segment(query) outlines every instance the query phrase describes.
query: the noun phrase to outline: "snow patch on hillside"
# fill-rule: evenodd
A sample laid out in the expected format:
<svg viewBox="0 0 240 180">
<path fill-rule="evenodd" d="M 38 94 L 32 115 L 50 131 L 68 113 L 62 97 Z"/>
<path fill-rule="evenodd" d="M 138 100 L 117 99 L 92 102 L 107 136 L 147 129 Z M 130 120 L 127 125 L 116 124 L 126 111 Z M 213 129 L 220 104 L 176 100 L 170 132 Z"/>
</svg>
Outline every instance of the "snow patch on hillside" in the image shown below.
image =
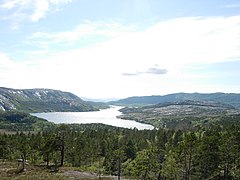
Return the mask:
<svg viewBox="0 0 240 180">
<path fill-rule="evenodd" d="M 48 91 L 44 91 L 42 92 L 46 95 L 48 95 Z"/>
<path fill-rule="evenodd" d="M 41 98 L 41 94 L 37 91 L 36 90 L 35 95 L 39 97 L 40 100 Z"/>
<path fill-rule="evenodd" d="M 5 111 L 5 108 L 1 105 L 0 104 L 0 109 L 4 111 Z"/>
</svg>

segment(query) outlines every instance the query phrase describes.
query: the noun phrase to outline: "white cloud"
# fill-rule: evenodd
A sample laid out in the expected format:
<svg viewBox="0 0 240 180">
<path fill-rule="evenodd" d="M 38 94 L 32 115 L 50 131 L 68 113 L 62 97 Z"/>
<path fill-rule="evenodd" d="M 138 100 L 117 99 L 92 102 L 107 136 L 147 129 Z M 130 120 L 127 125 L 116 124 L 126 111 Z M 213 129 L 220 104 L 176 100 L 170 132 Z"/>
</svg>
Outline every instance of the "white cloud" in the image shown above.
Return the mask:
<svg viewBox="0 0 240 180">
<path fill-rule="evenodd" d="M 84 23 L 77 26 L 72 31 L 54 32 L 50 33 L 46 32 L 34 32 L 30 38 L 33 42 L 43 43 L 44 42 L 48 42 L 48 44 L 55 43 L 77 43 L 79 40 L 89 38 L 103 37 L 104 38 L 115 38 L 126 34 L 130 32 L 134 31 L 135 26 L 124 26 L 118 23 L 110 22 L 104 22 L 98 21 L 100 22 L 95 22 L 87 21 L 87 19 Z"/>
<path fill-rule="evenodd" d="M 72 3 L 72 0 L 50 0 L 50 3 L 58 5 L 65 4 Z"/>
<path fill-rule="evenodd" d="M 28 72 L 29 74 L 34 71 L 32 71 L 31 67 L 25 64 L 15 62 L 10 59 L 6 54 L 2 53 L 0 53 L 0 67 L 1 71 L 0 72 L 0 76 L 1 86 L 12 87 L 17 87 L 21 84 L 24 86 L 31 82 L 34 79 L 29 78 L 30 81 L 26 80 L 25 83 L 23 79 L 28 79 L 26 75 Z M 32 76 L 28 76 L 30 77 Z"/>
<path fill-rule="evenodd" d="M 41 18 L 45 17 L 46 14 L 49 10 L 49 6 L 52 5 L 60 6 L 66 4 L 70 3 L 73 1 L 71 0 L 35 0 L 34 5 L 34 11 L 32 15 L 31 16 L 31 21 L 36 22 L 40 20 Z"/>
<path fill-rule="evenodd" d="M 232 17 L 212 17 L 208 18 L 198 17 L 193 17 L 181 18 L 160 22 L 140 32 L 130 28 L 130 30 L 119 30 L 121 26 L 118 23 L 115 29 L 110 26 L 90 22 L 79 26 L 71 32 L 60 32 L 55 34 L 43 33 L 39 32 L 34 34 L 33 40 L 40 39 L 44 44 L 44 40 L 48 41 L 66 43 L 69 39 L 74 42 L 84 37 L 88 37 L 93 34 L 107 35 L 109 32 L 111 39 L 95 45 L 82 48 L 77 48 L 60 52 L 48 52 L 49 56 L 43 59 L 35 57 L 30 61 L 22 63 L 15 63 L 7 65 L 9 77 L 0 70 L 1 84 L 8 85 L 10 81 L 11 87 L 31 88 L 36 87 L 41 87 L 58 89 L 70 91 L 82 96 L 86 96 L 94 98 L 105 97 L 123 97 L 133 95 L 143 95 L 160 94 L 183 91 L 188 92 L 204 92 L 223 91 L 230 92 L 239 91 L 239 85 L 231 85 L 224 86 L 224 80 L 217 84 L 212 84 L 211 80 L 218 77 L 192 71 L 185 71 L 185 67 L 194 68 L 208 64 L 232 61 L 233 58 L 240 60 L 240 16 L 234 16 Z M 153 67 L 168 71 L 165 75 L 157 76 L 151 74 L 157 72 Z M 149 73 L 144 73 L 140 76 L 123 76 L 123 74 L 128 75 L 132 75 L 137 72 L 147 72 L 147 69 Z M 217 74 L 220 81 L 224 74 Z M 35 53 L 41 53 L 41 50 Z M 16 68 L 11 69 L 12 66 Z"/>
<path fill-rule="evenodd" d="M 31 2 L 28 0 L 5 0 L 5 1 L 0 7 L 3 9 L 11 9 L 15 8 L 19 6 L 23 6 Z"/>
<path fill-rule="evenodd" d="M 72 2 L 72 0 L 6 0 L 2 3 L 0 3 L 0 8 L 4 11 L 10 12 L 9 13 L 8 17 L 4 17 L 3 19 L 11 19 L 13 22 L 13 29 L 15 29 L 19 28 L 19 24 L 24 23 L 22 22 L 27 21 L 36 22 L 45 17 L 47 13 L 52 11 L 54 8 L 58 9 L 60 5 L 61 6 Z"/>
<path fill-rule="evenodd" d="M 31 16 L 31 20 L 34 22 L 35 22 L 44 17 L 46 13 L 49 9 L 49 2 L 46 0 L 36 0 L 35 3 L 35 10 Z"/>
</svg>

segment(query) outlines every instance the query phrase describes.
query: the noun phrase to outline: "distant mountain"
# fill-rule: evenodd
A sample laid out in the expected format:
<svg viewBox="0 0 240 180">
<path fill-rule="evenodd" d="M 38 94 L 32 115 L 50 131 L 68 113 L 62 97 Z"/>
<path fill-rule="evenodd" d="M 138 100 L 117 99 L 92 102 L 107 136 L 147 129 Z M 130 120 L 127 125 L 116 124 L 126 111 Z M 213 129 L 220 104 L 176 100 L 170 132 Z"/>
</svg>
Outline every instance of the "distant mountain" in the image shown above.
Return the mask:
<svg viewBox="0 0 240 180">
<path fill-rule="evenodd" d="M 72 93 L 49 89 L 12 89 L 8 88 L 0 87 L 0 109 L 7 111 L 10 110 L 15 110 L 29 112 L 51 112 L 56 111 L 54 112 L 61 111 L 89 111 L 98 110 L 90 104 L 84 101 L 80 98 Z"/>
<path fill-rule="evenodd" d="M 176 94 L 172 94 L 161 96 L 155 95 L 157 96 L 147 96 L 131 97 L 124 99 L 123 99 L 116 101 L 109 102 L 110 104 L 119 105 L 126 105 L 124 106 L 131 105 L 152 105 L 162 103 L 173 102 L 189 100 L 196 101 L 208 101 L 217 102 L 225 104 L 231 105 L 237 108 L 240 108 L 240 94 L 232 93 L 211 93 L 207 94 L 197 93 L 174 93 Z"/>
</svg>

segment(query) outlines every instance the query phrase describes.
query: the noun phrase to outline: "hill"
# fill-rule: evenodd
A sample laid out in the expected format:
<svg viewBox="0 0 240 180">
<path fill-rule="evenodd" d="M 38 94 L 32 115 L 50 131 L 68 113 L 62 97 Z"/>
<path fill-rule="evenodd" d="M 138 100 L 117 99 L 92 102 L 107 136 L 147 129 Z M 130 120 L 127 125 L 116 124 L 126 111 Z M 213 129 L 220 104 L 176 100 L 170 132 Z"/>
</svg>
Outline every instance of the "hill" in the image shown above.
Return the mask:
<svg viewBox="0 0 240 180">
<path fill-rule="evenodd" d="M 61 111 L 80 111 L 78 112 L 84 111 L 88 111 L 99 110 L 89 103 L 84 101 L 80 98 L 72 93 L 49 89 L 13 89 L 0 87 L 0 110 L 8 111 L 9 110 L 14 110 L 28 112 L 49 112 L 56 111 L 54 112 Z"/>
<path fill-rule="evenodd" d="M 54 124 L 43 119 L 39 118 L 38 118 L 27 113 L 22 112 L 10 111 L 0 111 L 0 133 L 3 132 L 26 131 L 24 132 L 31 131 L 40 131 L 47 130 L 53 128 Z"/>
<path fill-rule="evenodd" d="M 229 119 L 239 118 L 240 111 L 233 106 L 214 102 L 206 101 L 197 101 L 187 100 L 185 101 L 181 101 L 170 103 L 162 103 L 154 105 L 141 107 L 135 108 L 137 107 L 126 107 L 120 110 L 124 114 L 119 117 L 125 119 L 135 120 L 135 121 L 147 123 L 159 128 L 181 129 L 184 130 L 193 128 L 199 125 L 202 126 L 209 126 L 210 124 L 217 123 L 228 122 L 225 120 Z"/>
<path fill-rule="evenodd" d="M 119 105 L 125 105 L 123 106 L 134 105 L 140 106 L 147 105 L 152 105 L 161 103 L 172 102 L 183 101 L 187 100 L 198 101 L 210 101 L 215 102 L 232 105 L 233 106 L 237 108 L 240 108 L 240 94 L 232 93 L 211 93 L 207 94 L 197 93 L 174 93 L 176 94 L 172 94 L 160 96 L 157 95 L 153 96 L 147 96 L 131 97 L 124 99 L 123 99 L 116 101 L 109 102 L 110 104 Z"/>
</svg>

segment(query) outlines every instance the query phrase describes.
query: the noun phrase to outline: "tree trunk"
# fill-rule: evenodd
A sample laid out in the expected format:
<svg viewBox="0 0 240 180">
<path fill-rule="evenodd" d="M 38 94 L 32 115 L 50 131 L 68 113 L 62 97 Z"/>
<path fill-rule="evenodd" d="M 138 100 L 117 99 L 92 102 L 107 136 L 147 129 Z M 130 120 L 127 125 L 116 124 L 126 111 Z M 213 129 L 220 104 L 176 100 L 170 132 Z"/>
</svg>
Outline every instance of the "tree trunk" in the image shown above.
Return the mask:
<svg viewBox="0 0 240 180">
<path fill-rule="evenodd" d="M 46 156 L 47 160 L 46 158 L 47 162 L 47 168 L 49 165 L 49 153 L 47 153 L 47 158 Z"/>
<path fill-rule="evenodd" d="M 24 154 L 22 154 L 22 167 L 21 171 L 24 171 L 25 169 L 25 164 L 26 160 Z"/>
<path fill-rule="evenodd" d="M 61 157 L 60 166 L 63 166 L 64 162 L 64 151 L 65 147 L 64 144 L 64 140 L 61 140 L 61 145 L 60 149 L 61 153 Z"/>
<path fill-rule="evenodd" d="M 121 171 L 120 158 L 118 158 L 118 180 L 120 180 Z"/>
</svg>

